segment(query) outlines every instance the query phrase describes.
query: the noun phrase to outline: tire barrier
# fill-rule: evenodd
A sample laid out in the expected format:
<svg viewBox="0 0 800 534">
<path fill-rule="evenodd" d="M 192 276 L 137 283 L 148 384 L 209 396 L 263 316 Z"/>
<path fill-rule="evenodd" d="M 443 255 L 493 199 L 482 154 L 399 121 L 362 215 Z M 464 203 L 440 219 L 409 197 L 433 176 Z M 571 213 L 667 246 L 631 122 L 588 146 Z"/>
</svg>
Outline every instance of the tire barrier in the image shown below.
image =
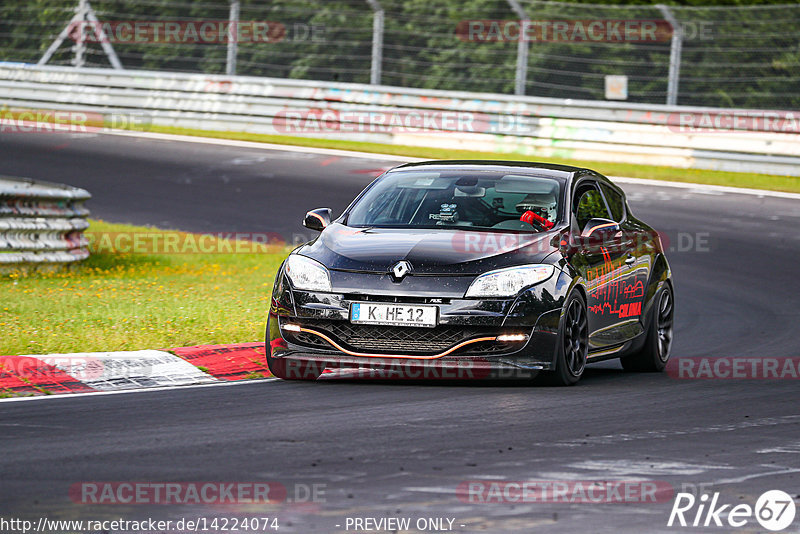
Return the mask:
<svg viewBox="0 0 800 534">
<path fill-rule="evenodd" d="M 83 205 L 92 196 L 85 190 L 65 185 L 12 177 L 0 176 L 0 268 L 21 265 L 47 265 L 70 264 L 89 257 L 88 241 L 83 233 L 89 225 L 85 217 L 90 213 Z"/>
</svg>

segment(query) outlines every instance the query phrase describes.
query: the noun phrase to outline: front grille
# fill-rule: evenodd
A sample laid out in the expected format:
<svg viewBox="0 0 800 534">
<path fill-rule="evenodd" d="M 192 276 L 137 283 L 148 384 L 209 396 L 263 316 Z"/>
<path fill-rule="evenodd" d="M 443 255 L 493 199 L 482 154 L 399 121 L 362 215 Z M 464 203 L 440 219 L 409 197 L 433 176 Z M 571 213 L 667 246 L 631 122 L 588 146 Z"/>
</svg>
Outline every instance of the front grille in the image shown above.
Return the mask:
<svg viewBox="0 0 800 534">
<path fill-rule="evenodd" d="M 329 323 L 328 328 L 335 338 L 361 351 L 380 352 L 406 352 L 404 351 L 439 353 L 470 337 L 469 328 L 445 325 L 433 328 L 424 328 L 374 325 L 356 325 L 342 321 Z"/>
<path fill-rule="evenodd" d="M 434 355 L 445 351 L 462 342 L 479 337 L 499 335 L 508 331 L 507 329 L 451 325 L 442 325 L 432 328 L 352 324 L 346 321 L 326 320 L 303 321 L 291 320 L 326 335 L 341 346 L 355 352 L 390 354 Z M 487 354 L 503 352 L 509 350 L 510 346 L 506 343 L 483 342 L 467 345 L 458 351 L 459 354 Z M 318 348 L 330 345 L 321 338 L 312 334 L 286 332 L 291 341 L 299 344 Z"/>
</svg>

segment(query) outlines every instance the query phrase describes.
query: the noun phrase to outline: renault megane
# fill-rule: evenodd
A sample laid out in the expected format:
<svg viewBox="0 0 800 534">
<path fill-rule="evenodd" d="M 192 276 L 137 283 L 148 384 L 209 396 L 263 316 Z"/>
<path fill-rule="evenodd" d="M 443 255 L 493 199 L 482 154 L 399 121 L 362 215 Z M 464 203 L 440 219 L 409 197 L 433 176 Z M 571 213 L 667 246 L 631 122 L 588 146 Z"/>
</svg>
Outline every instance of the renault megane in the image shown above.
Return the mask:
<svg viewBox="0 0 800 534">
<path fill-rule="evenodd" d="M 366 188 L 339 217 L 332 221 L 330 208 L 308 211 L 303 225 L 320 233 L 316 239 L 293 250 L 276 274 L 266 333 L 267 362 L 273 375 L 286 379 L 315 379 L 328 368 L 383 368 L 399 361 L 411 366 L 482 370 L 492 377 L 511 370 L 550 384 L 571 385 L 579 381 L 587 363 L 619 357 L 626 370 L 662 371 L 669 357 L 673 333 L 674 300 L 671 271 L 657 232 L 632 214 L 622 190 L 605 177 L 589 169 L 540 163 L 485 161 L 436 161 L 401 165 L 381 175 Z"/>
</svg>

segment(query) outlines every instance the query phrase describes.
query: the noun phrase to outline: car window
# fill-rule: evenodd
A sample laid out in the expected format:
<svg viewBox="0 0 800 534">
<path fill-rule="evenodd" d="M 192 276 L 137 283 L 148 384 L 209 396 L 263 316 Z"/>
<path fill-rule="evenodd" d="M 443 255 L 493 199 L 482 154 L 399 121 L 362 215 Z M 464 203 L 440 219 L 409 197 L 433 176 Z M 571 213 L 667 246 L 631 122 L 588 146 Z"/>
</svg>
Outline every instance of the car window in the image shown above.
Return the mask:
<svg viewBox="0 0 800 534">
<path fill-rule="evenodd" d="M 610 209 L 613 221 L 622 222 L 624 215 L 624 203 L 623 196 L 618 192 L 607 185 L 601 182 L 600 186 Z"/>
<path fill-rule="evenodd" d="M 575 207 L 575 216 L 579 229 L 583 229 L 587 222 L 593 218 L 609 218 L 609 214 L 602 196 L 597 189 L 592 188 L 590 189 L 585 189 L 580 195 Z"/>
<path fill-rule="evenodd" d="M 404 228 L 461 228 L 518 231 L 540 231 L 551 228 L 559 218 L 560 195 L 564 183 L 547 177 L 488 171 L 477 172 L 455 170 L 438 172 L 398 171 L 389 173 L 364 194 L 353 206 L 348 214 L 347 225 L 362 226 Z"/>
</svg>

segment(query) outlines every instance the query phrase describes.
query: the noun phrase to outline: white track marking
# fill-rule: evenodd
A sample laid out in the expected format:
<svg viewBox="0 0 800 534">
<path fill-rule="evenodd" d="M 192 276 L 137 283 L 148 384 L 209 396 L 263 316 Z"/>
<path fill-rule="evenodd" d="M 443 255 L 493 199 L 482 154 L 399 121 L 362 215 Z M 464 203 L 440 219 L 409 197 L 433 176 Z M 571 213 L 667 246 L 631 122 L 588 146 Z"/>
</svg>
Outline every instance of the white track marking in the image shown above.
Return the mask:
<svg viewBox="0 0 800 534">
<path fill-rule="evenodd" d="M 800 469 L 787 467 L 780 470 L 751 474 L 739 477 L 715 480 L 708 484 L 714 486 L 719 485 L 741 483 L 753 479 L 768 476 L 778 476 L 800 472 Z M 762 465 L 765 467 L 774 468 L 774 465 Z"/>
<path fill-rule="evenodd" d="M 634 475 L 649 476 L 683 476 L 698 475 L 710 470 L 734 469 L 732 466 L 715 464 L 695 464 L 686 462 L 662 461 L 602 460 L 584 460 L 579 462 L 569 464 L 565 467 L 589 471 L 597 471 L 603 473 L 603 476 L 622 478 Z"/>
</svg>

